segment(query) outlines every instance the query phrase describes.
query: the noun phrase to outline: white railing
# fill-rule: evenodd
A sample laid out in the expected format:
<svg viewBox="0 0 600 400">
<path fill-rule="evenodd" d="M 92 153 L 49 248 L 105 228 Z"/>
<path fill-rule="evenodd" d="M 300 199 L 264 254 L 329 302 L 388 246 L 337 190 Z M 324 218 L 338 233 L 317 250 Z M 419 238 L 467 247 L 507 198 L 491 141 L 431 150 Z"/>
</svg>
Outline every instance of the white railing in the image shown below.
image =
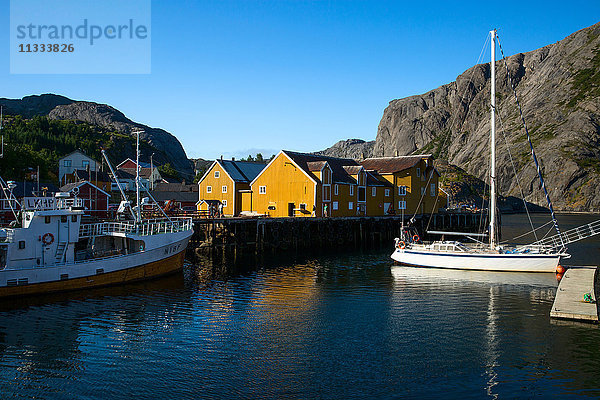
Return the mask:
<svg viewBox="0 0 600 400">
<path fill-rule="evenodd" d="M 556 235 L 538 241 L 532 244 L 536 245 L 560 249 L 568 244 L 600 234 L 600 220 L 578 227 L 574 228 Z"/>
<path fill-rule="evenodd" d="M 167 233 L 172 233 L 193 230 L 192 218 L 171 218 L 171 220 L 167 219 L 159 219 L 145 220 L 138 224 L 133 221 L 121 222 L 105 222 L 93 224 L 82 224 L 80 227 L 79 237 L 81 238 L 110 235 L 115 233 L 128 234 L 133 234 L 145 236 Z"/>
</svg>

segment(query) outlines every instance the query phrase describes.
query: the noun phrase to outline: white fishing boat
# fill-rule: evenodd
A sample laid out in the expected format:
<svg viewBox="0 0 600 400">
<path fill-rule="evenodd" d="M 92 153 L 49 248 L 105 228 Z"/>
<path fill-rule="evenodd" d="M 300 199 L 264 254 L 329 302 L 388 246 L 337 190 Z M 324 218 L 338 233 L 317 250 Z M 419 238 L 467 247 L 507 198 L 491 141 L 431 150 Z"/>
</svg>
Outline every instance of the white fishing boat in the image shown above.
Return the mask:
<svg viewBox="0 0 600 400">
<path fill-rule="evenodd" d="M 459 234 L 473 239 L 478 236 L 489 236 L 489 243 L 478 242 L 474 244 L 457 241 L 435 241 L 431 243 L 421 243 L 416 235 L 410 235 L 403 227 L 401 238 L 396 238 L 395 249 L 390 257 L 401 264 L 414 266 L 474 270 L 525 272 L 555 272 L 561 259 L 571 257 L 566 252 L 564 236 L 560 233 L 553 209 L 538 166 L 538 172 L 541 184 L 546 194 L 554 225 L 558 234 L 550 240 L 542 240 L 530 245 L 520 246 L 499 245 L 497 239 L 495 149 L 495 114 L 496 110 L 495 91 L 495 61 L 496 31 L 492 30 L 491 35 L 491 146 L 489 220 L 488 233 L 470 234 L 451 232 L 430 232 L 428 233 L 451 235 Z M 537 165 L 535 153 L 531 147 L 532 156 Z"/>
<path fill-rule="evenodd" d="M 112 285 L 149 279 L 181 270 L 188 242 L 193 232 L 192 218 L 176 218 L 142 219 L 141 213 L 139 173 L 137 180 L 137 207 L 130 207 L 127 200 L 122 201 L 120 211 L 129 213 L 129 220 L 123 220 L 83 223 L 84 208 L 82 200 L 64 193 L 57 193 L 55 197 L 33 197 L 24 199 L 11 227 L 0 230 L 0 297 L 28 295 Z M 0 177 L 0 182 L 6 198 L 17 204 L 10 183 L 6 185 Z"/>
</svg>

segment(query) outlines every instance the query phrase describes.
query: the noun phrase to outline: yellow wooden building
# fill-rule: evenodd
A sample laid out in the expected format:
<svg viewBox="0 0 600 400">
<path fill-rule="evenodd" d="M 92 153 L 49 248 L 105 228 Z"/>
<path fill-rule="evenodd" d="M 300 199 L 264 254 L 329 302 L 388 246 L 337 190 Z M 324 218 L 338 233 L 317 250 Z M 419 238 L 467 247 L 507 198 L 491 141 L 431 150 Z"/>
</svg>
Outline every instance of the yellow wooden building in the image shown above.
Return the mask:
<svg viewBox="0 0 600 400">
<path fill-rule="evenodd" d="M 392 185 L 392 197 L 384 197 L 391 200 L 385 207 L 384 214 L 420 214 L 437 213 L 441 207 L 446 207 L 446 197 L 439 187 L 439 172 L 434 168 L 432 155 L 413 155 L 411 156 L 368 158 L 362 161 L 361 165 L 367 170 L 375 174 Z"/>
<path fill-rule="evenodd" d="M 391 191 L 392 186 L 389 182 L 370 173 L 355 160 L 330 157 L 282 150 L 251 183 L 251 191 L 243 194 L 247 200 L 243 201 L 244 207 L 251 206 L 251 212 L 274 217 L 289 217 L 332 216 L 383 215 L 385 188 Z"/>
<path fill-rule="evenodd" d="M 197 206 L 198 210 L 204 210 L 207 206 L 209 200 L 221 202 L 224 216 L 238 216 L 242 211 L 250 209 L 250 205 L 243 205 L 243 194 L 250 192 L 250 182 L 264 169 L 266 165 L 262 163 L 219 159 L 214 161 L 207 171 L 198 183 L 199 195 Z"/>
</svg>

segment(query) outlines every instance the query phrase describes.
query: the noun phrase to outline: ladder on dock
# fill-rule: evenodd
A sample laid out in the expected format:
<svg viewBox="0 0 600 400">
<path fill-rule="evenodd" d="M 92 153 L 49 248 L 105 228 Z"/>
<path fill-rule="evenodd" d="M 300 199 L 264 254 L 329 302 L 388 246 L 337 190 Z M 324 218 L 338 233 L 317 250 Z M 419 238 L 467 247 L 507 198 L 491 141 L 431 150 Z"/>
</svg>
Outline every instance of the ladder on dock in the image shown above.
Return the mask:
<svg viewBox="0 0 600 400">
<path fill-rule="evenodd" d="M 588 224 L 577 227 L 561 233 L 540 240 L 532 244 L 546 247 L 550 247 L 556 249 L 562 248 L 568 244 L 578 241 L 600 234 L 600 220 Z"/>
</svg>

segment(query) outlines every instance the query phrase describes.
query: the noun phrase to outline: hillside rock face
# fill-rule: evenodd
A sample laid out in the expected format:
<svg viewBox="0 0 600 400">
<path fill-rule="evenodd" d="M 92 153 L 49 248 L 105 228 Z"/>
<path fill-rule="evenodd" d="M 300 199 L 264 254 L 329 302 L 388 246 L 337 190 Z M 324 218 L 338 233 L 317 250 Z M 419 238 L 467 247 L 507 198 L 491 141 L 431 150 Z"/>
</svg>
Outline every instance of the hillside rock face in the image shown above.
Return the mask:
<svg viewBox="0 0 600 400">
<path fill-rule="evenodd" d="M 94 125 L 99 126 L 118 133 L 131 136 L 138 130 L 144 132 L 140 136 L 141 140 L 160 151 L 164 152 L 164 156 L 157 154 L 154 159 L 164 163 L 168 162 L 186 178 L 192 178 L 194 172 L 192 162 L 188 160 L 185 152 L 181 144 L 175 136 L 162 129 L 149 127 L 145 125 L 131 121 L 122 113 L 109 105 L 90 102 L 75 101 L 62 96 L 51 94 L 42 94 L 44 95 L 28 96 L 21 99 L 8 99 L 0 98 L 0 104 L 5 114 L 18 115 L 28 118 L 35 116 L 46 116 L 54 120 L 69 120 L 82 121 Z"/>
<path fill-rule="evenodd" d="M 508 69 L 517 93 L 554 207 L 559 210 L 600 211 L 600 23 L 575 33 L 561 41 L 528 53 L 517 54 L 507 58 Z M 446 159 L 451 163 L 484 180 L 488 181 L 490 120 L 489 116 L 490 92 L 490 64 L 476 65 L 459 76 L 457 80 L 421 95 L 391 101 L 380 122 L 373 150 L 373 156 L 392 156 L 416 153 L 432 153 L 438 158 Z M 512 164 L 513 162 L 527 201 L 546 206 L 545 198 L 541 191 L 525 134 L 507 77 L 504 61 L 496 62 L 497 120 L 497 172 L 500 194 L 520 196 L 520 190 Z"/>
<path fill-rule="evenodd" d="M 321 151 L 315 152 L 315 154 L 333 157 L 346 158 L 360 160 L 370 157 L 373 152 L 373 147 L 376 141 L 371 141 L 367 142 L 360 139 L 350 139 L 337 142 L 336 144 L 329 148 Z"/>
</svg>

